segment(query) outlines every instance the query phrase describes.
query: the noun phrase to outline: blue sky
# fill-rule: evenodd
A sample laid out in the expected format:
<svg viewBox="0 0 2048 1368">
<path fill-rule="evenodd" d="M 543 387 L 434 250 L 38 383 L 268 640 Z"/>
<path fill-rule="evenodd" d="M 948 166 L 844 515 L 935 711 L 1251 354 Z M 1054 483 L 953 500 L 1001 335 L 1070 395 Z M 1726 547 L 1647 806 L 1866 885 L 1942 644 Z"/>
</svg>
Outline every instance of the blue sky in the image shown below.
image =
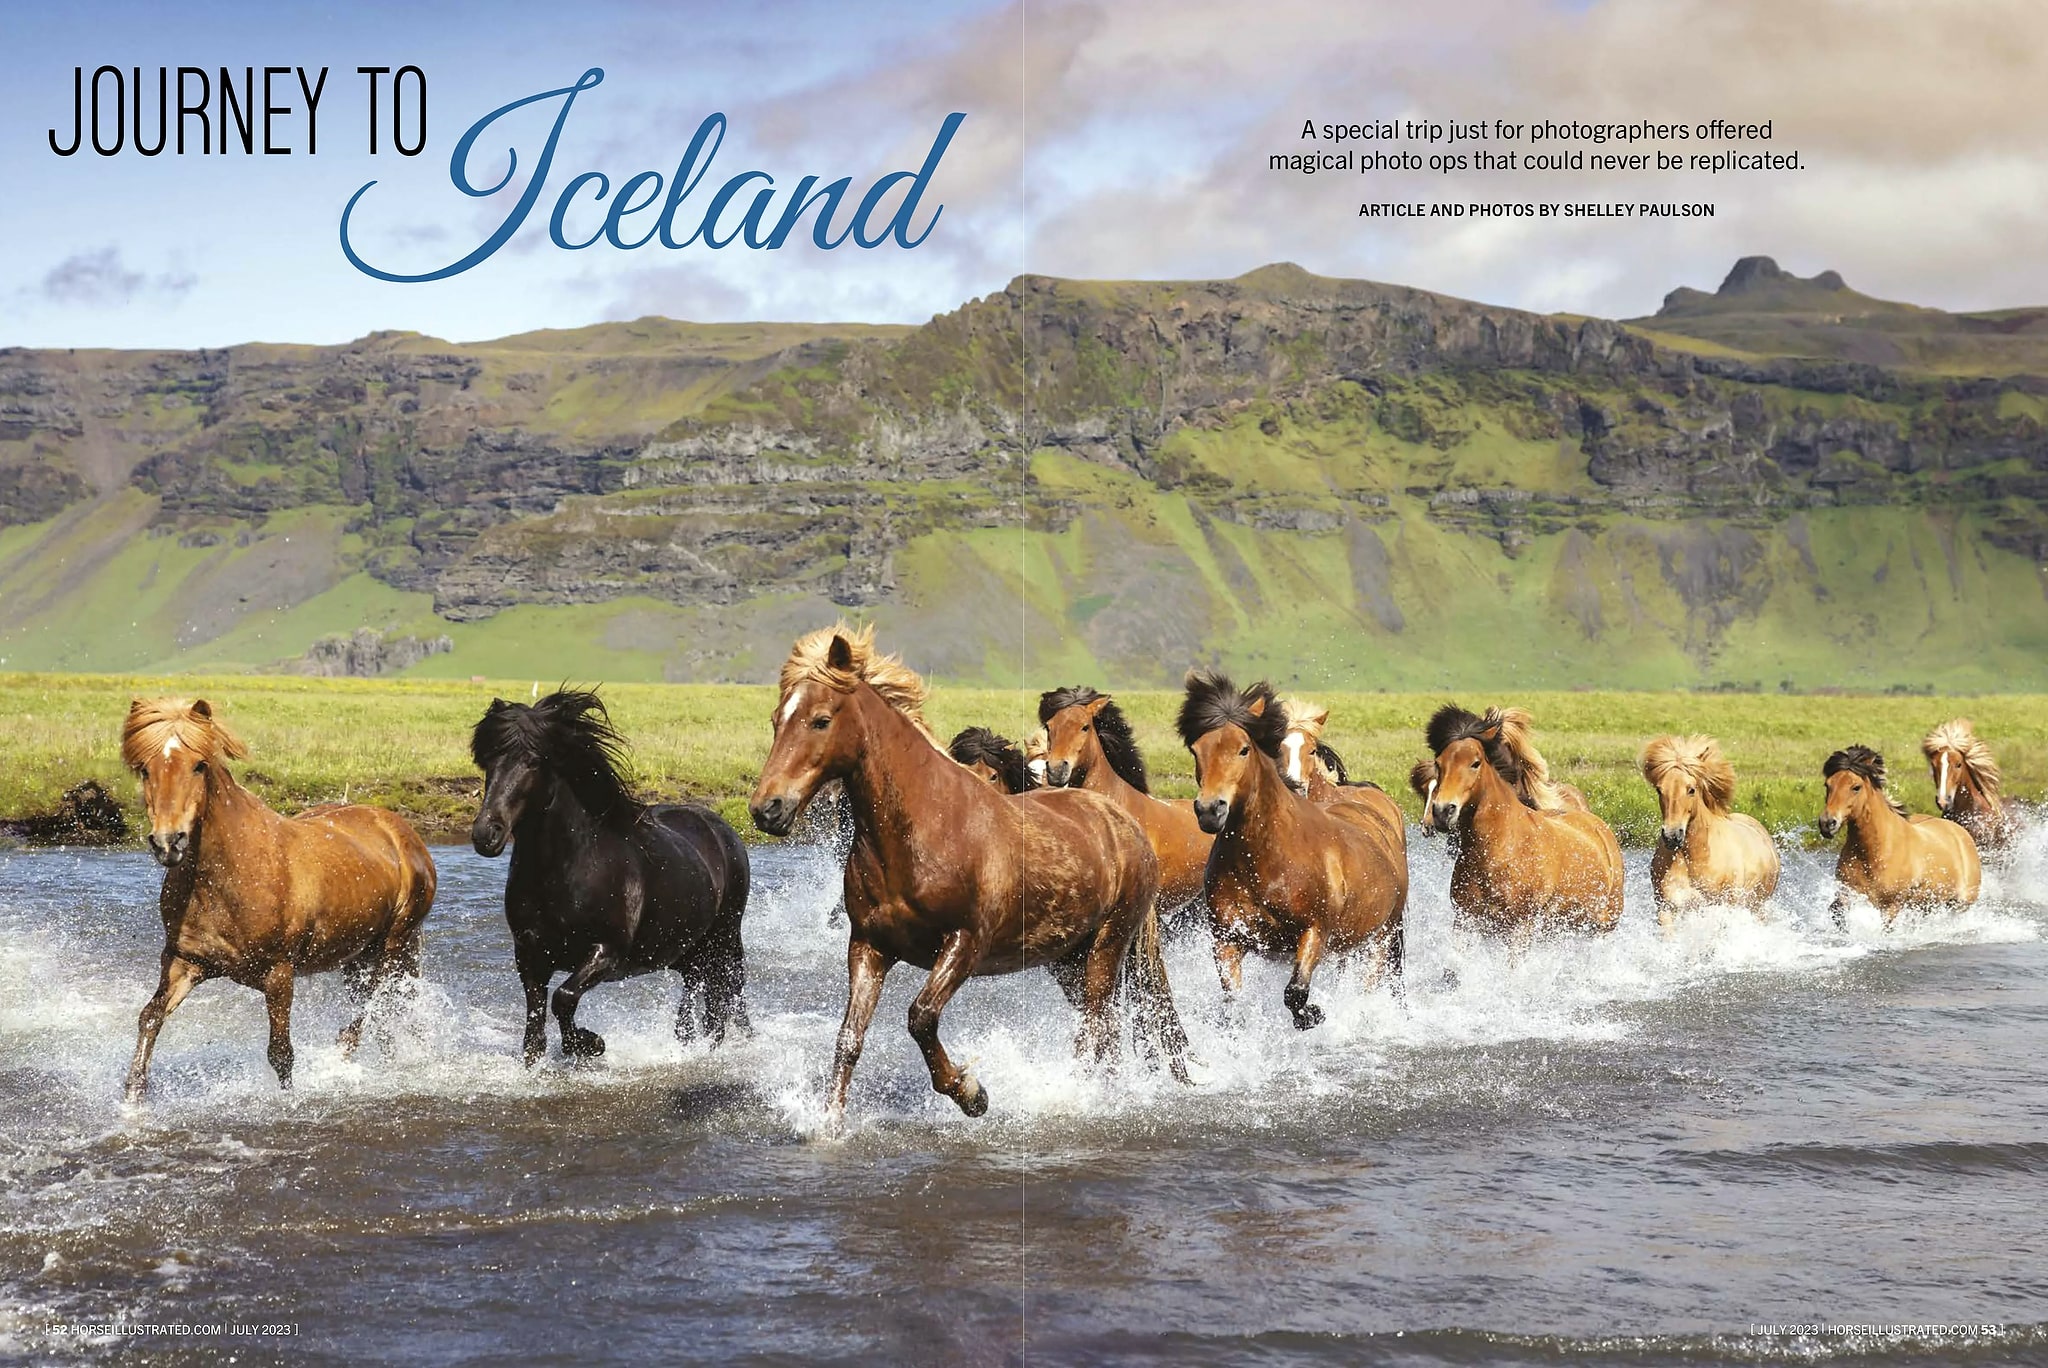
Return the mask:
<svg viewBox="0 0 2048 1368">
<path fill-rule="evenodd" d="M 584 4 L 10 4 L 0 15 L 0 346 L 216 346 L 251 340 L 337 342 L 389 327 L 463 340 L 633 316 L 919 321 L 1031 271 L 1110 278 L 1230 276 L 1274 260 L 1532 308 L 1641 315 L 1678 283 L 1711 288 L 1737 255 L 1766 252 L 1802 275 L 1835 268 L 1865 292 L 1961 309 L 2048 301 L 2048 10 L 1996 0 L 1893 9 L 1884 25 L 1849 0 L 1668 0 L 1652 6 L 1620 0 L 1455 0 L 1428 8 L 1389 0 L 927 0 L 923 3 L 609 3 Z M 670 171 L 700 119 L 716 109 L 733 121 L 711 182 L 744 169 L 855 180 L 916 164 L 949 111 L 968 115 L 932 189 L 946 216 L 921 249 L 560 251 L 546 242 L 545 211 L 576 171 Z M 1274 176 L 1266 155 L 1296 149 L 1303 118 L 1703 118 L 1768 117 L 1810 170 L 1780 177 L 1390 175 L 1366 178 Z M 46 130 L 70 119 L 73 66 L 162 66 L 327 65 L 316 157 L 52 156 Z M 366 180 L 362 249 L 398 269 L 432 269 L 481 241 L 503 204 L 462 198 L 448 183 L 449 153 L 472 121 L 514 98 L 569 84 L 591 65 L 606 70 L 604 85 L 579 97 L 540 210 L 505 251 L 464 276 L 429 284 L 383 284 L 349 267 L 336 240 L 340 209 Z M 1706 223 L 1361 223 L 1363 199 L 1713 199 L 1719 212 Z M 362 66 L 408 63 L 429 74 L 430 146 L 419 158 L 365 154 Z M 545 115 L 508 129 L 530 156 Z"/>
</svg>

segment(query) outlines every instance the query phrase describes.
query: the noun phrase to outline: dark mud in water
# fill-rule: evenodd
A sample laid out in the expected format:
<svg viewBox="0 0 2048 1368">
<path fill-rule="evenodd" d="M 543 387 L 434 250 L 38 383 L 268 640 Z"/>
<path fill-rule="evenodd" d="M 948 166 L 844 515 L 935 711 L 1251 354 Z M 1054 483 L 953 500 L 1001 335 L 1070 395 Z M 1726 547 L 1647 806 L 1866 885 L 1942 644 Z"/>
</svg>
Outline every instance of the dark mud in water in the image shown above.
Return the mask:
<svg viewBox="0 0 2048 1368">
<path fill-rule="evenodd" d="M 118 1102 L 136 1012 L 154 983 L 156 870 L 139 854 L 0 854 L 0 1358 L 478 1362 L 1363 1362 L 2048 1361 L 2048 1255 L 2040 1218 L 2048 1153 L 2048 955 L 2042 943 L 2048 845 L 2037 836 L 1974 912 L 1881 933 L 1868 913 L 1840 932 L 1827 921 L 1828 867 L 1794 853 L 1771 921 L 1710 913 L 1669 942 L 1656 935 L 1637 856 L 1624 929 L 1605 941 L 1540 945 L 1520 960 L 1451 932 L 1442 842 L 1416 840 L 1408 1002 L 1327 973 L 1316 986 L 1328 1023 L 1299 1035 L 1280 1006 L 1281 969 L 1261 965 L 1234 1020 L 1223 1010 L 1200 935 L 1175 944 L 1169 961 L 1202 1065 L 1192 1091 L 1133 1068 L 1111 1079 L 1075 1071 L 1071 1014 L 1043 973 L 972 983 L 946 1019 L 947 1040 L 990 1088 L 991 1114 L 972 1122 L 933 1094 L 902 1020 L 919 974 L 894 974 L 856 1083 L 849 1138 L 818 1137 L 822 1083 L 842 1001 L 844 932 L 825 925 L 836 875 L 815 851 L 760 851 L 748 935 L 755 1037 L 713 1055 L 672 1041 L 673 978 L 602 987 L 585 1004 L 611 1051 L 594 1069 L 518 1064 L 519 996 L 497 900 L 505 866 L 448 849 L 419 992 L 387 1006 L 390 1036 L 345 1064 L 332 1046 L 347 1003 L 331 975 L 300 985 L 298 1092 L 281 1096 L 263 1060 L 260 997 L 227 983 L 204 986 L 165 1029 L 148 1106 Z M 62 1337 L 67 1324 L 120 1322 L 295 1326 L 294 1340 Z M 1760 1330 L 1818 1322 L 1922 1325 L 1901 1339 Z"/>
</svg>

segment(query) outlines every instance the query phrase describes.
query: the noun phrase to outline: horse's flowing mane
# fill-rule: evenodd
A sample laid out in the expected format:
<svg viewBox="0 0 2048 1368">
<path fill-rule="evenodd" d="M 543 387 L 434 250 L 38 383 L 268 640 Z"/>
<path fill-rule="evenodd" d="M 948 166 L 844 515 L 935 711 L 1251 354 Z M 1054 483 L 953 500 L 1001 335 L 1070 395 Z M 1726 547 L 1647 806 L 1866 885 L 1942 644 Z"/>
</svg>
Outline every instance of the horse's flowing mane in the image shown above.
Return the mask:
<svg viewBox="0 0 2048 1368">
<path fill-rule="evenodd" d="M 1527 806 L 1541 810 L 1563 810 L 1564 800 L 1548 776 L 1547 765 L 1535 748 L 1531 736 L 1532 715 L 1524 708 L 1489 708 L 1482 717 L 1451 703 L 1441 706 L 1427 724 L 1426 739 L 1434 757 L 1456 740 L 1471 739 L 1479 741 L 1488 761 Z"/>
<path fill-rule="evenodd" d="M 1069 707 L 1085 705 L 1101 700 L 1102 706 L 1095 715 L 1093 725 L 1111 769 L 1139 792 L 1149 793 L 1149 782 L 1145 764 L 1128 721 L 1110 697 L 1088 686 L 1070 686 L 1042 693 L 1037 715 L 1041 724 L 1048 724 L 1054 715 Z"/>
<path fill-rule="evenodd" d="M 871 687 L 895 710 L 905 716 L 934 747 L 944 750 L 921 713 L 930 692 L 924 680 L 896 656 L 882 654 L 874 644 L 875 627 L 871 622 L 854 629 L 842 620 L 830 627 L 814 630 L 798 638 L 780 671 L 778 705 L 786 701 L 794 689 L 805 683 L 817 683 L 844 694 L 863 682 Z M 851 663 L 844 669 L 833 665 L 830 658 L 834 640 L 845 641 Z"/>
<path fill-rule="evenodd" d="M 1236 725 L 1246 732 L 1254 745 L 1271 758 L 1278 760 L 1289 725 L 1286 711 L 1267 682 L 1260 681 L 1240 691 L 1227 677 L 1213 671 L 1191 671 L 1186 678 L 1186 692 L 1177 720 L 1178 731 L 1185 744 L 1191 747 L 1203 736 L 1226 725 Z"/>
<path fill-rule="evenodd" d="M 1013 742 L 986 727 L 972 727 L 961 730 L 952 740 L 948 749 L 953 761 L 968 766 L 983 762 L 998 773 L 1006 790 L 1013 794 L 1024 792 L 1034 787 L 1024 752 Z"/>
<path fill-rule="evenodd" d="M 121 745 L 122 760 L 129 769 L 139 771 L 151 760 L 162 756 L 171 743 L 193 752 L 199 761 L 211 762 L 222 759 L 242 759 L 248 754 L 245 745 L 222 723 L 213 716 L 211 705 L 204 699 L 195 700 L 161 697 L 133 700 L 122 730 Z"/>
<path fill-rule="evenodd" d="M 1702 800 L 1710 811 L 1726 814 L 1729 810 L 1735 782 L 1735 771 L 1723 754 L 1716 739 L 1705 734 L 1682 737 L 1666 735 L 1654 739 L 1645 745 L 1640 757 L 1641 772 L 1653 786 L 1660 786 L 1668 775 L 1681 772 L 1695 785 Z"/>
<path fill-rule="evenodd" d="M 1987 744 L 1974 733 L 1972 720 L 1959 717 L 1939 725 L 1928 732 L 1922 742 L 1923 755 L 1932 763 L 1942 750 L 1956 751 L 1973 786 L 1987 797 L 1997 797 L 2002 777 L 2001 771 Z"/>
<path fill-rule="evenodd" d="M 624 778 L 626 743 L 610 722 L 605 705 L 595 692 L 563 688 L 530 705 L 494 700 L 472 731 L 471 752 L 474 763 L 487 773 L 506 758 L 520 758 L 560 778 L 583 806 L 602 822 L 632 821 L 644 810 Z"/>
<path fill-rule="evenodd" d="M 1905 810 L 1902 804 L 1886 790 L 1886 764 L 1881 754 L 1870 748 L 1860 745 L 1851 745 L 1831 754 L 1824 763 L 1823 772 L 1824 780 L 1844 771 L 1852 772 L 1868 781 L 1886 800 L 1895 811 L 1903 815 Z"/>
</svg>

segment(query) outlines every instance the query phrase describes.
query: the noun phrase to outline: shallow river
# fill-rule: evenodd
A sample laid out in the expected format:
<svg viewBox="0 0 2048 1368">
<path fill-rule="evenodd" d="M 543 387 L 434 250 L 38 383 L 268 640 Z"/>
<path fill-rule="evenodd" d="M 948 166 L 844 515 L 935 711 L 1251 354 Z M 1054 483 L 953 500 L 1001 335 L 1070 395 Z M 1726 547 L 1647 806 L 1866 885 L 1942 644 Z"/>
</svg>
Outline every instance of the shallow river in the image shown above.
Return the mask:
<svg viewBox="0 0 2048 1368">
<path fill-rule="evenodd" d="M 972 982 L 945 1017 L 945 1038 L 990 1089 L 990 1114 L 974 1122 L 935 1094 L 902 1022 L 919 973 L 894 973 L 854 1086 L 849 1136 L 820 1135 L 822 1085 L 844 993 L 844 930 L 827 925 L 837 874 L 820 851 L 759 849 L 747 933 L 754 1036 L 715 1053 L 674 1042 L 672 976 L 598 988 L 581 1015 L 611 1046 L 595 1067 L 519 1064 L 520 999 L 499 904 L 505 865 L 448 848 L 417 994 L 382 1004 L 389 1032 L 345 1063 L 332 1043 L 349 1005 L 334 975 L 302 981 L 297 1002 L 298 1090 L 282 1095 L 264 1061 L 261 997 L 229 983 L 204 985 L 164 1029 L 146 1106 L 118 1101 L 137 1011 L 155 982 L 157 871 L 142 854 L 0 853 L 0 1359 L 160 1359 L 238 1352 L 242 1362 L 963 1362 L 1769 1362 L 1881 1352 L 1885 1362 L 2048 1361 L 2048 1243 L 2040 1220 L 2048 1153 L 2048 842 L 2038 830 L 1973 911 L 1881 931 L 1870 913 L 1833 928 L 1829 866 L 1794 852 L 1772 917 L 1706 914 L 1668 941 L 1655 931 L 1641 853 L 1631 854 L 1628 916 L 1611 938 L 1541 944 L 1518 958 L 1451 928 L 1444 843 L 1415 837 L 1406 1002 L 1325 970 L 1315 989 L 1329 1020 L 1297 1034 L 1281 1006 L 1282 966 L 1255 966 L 1239 1011 L 1226 1012 L 1199 933 L 1173 942 L 1168 962 L 1199 1061 L 1191 1090 L 1132 1065 L 1111 1078 L 1076 1071 L 1072 1014 L 1043 972 Z M 64 1329 L 113 1323 L 292 1326 L 294 1339 L 129 1337 Z M 1770 1329 L 1817 1322 L 1932 1325 L 1898 1339 Z"/>
</svg>

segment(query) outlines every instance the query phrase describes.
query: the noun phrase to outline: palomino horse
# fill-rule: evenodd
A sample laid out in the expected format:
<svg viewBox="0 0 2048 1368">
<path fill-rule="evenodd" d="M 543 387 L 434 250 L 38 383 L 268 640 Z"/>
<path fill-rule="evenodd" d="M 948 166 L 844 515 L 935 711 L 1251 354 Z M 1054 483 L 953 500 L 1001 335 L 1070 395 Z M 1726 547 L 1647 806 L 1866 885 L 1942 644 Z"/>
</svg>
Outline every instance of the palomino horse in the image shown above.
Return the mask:
<svg viewBox="0 0 2048 1368">
<path fill-rule="evenodd" d="M 1190 673 L 1177 730 L 1194 757 L 1199 794 L 1193 806 L 1202 829 L 1216 836 L 1205 877 L 1218 972 L 1227 995 L 1242 987 L 1242 961 L 1247 950 L 1295 962 L 1283 999 L 1298 1029 L 1311 1029 L 1324 1015 L 1309 999 L 1314 972 L 1324 955 L 1373 946 L 1384 969 L 1398 975 L 1404 962 L 1403 919 L 1408 883 L 1405 843 L 1398 821 L 1391 833 L 1366 820 L 1352 820 L 1290 791 L 1278 768 L 1289 719 L 1268 684 L 1261 682 L 1241 691 L 1218 673 Z"/>
<path fill-rule="evenodd" d="M 1431 800 L 1436 825 L 1457 837 L 1451 889 L 1452 902 L 1463 916 L 1491 930 L 1533 931 L 1551 923 L 1607 931 L 1619 921 L 1623 906 L 1623 861 L 1613 830 L 1588 811 L 1535 807 L 1525 795 L 1524 759 L 1496 711 L 1481 717 L 1448 703 L 1431 718 L 1425 735 L 1435 756 Z"/>
<path fill-rule="evenodd" d="M 1156 918 L 1157 863 L 1138 824 L 1107 799 L 1085 791 L 1039 790 L 1008 797 L 945 756 L 922 721 L 925 684 L 912 670 L 874 649 L 872 626 L 856 631 L 842 624 L 800 637 L 782 668 L 773 745 L 749 804 L 755 825 L 771 835 L 785 834 L 819 784 L 840 778 L 849 796 L 855 835 L 844 878 L 849 925 L 849 996 L 836 1047 L 828 1114 L 836 1127 L 886 973 L 900 960 L 931 971 L 909 1010 L 909 1030 L 925 1056 L 934 1088 L 972 1117 L 987 1110 L 987 1090 L 948 1056 L 939 1038 L 940 1013 L 968 978 L 1045 965 L 1083 1018 L 1076 1049 L 1104 1061 L 1117 1045 L 1112 1003 L 1121 978 L 1132 988 L 1141 1034 L 1185 1082 L 1185 1040 L 1166 978 Z"/>
<path fill-rule="evenodd" d="M 2000 793 L 2001 771 L 1987 744 L 1975 734 L 1971 720 L 1959 717 L 1933 728 L 1921 742 L 1936 789 L 1936 803 L 1941 815 L 1968 830 L 1981 851 L 1993 851 L 2004 847 L 2014 834 L 2014 820 Z"/>
<path fill-rule="evenodd" d="M 1054 787 L 1073 787 L 1101 794 L 1134 818 L 1143 830 L 1160 865 L 1160 914 L 1172 924 L 1175 913 L 1194 904 L 1201 894 L 1213 837 L 1203 831 L 1191 808 L 1152 797 L 1146 767 L 1129 724 L 1111 696 L 1082 685 L 1048 691 L 1041 696 L 1038 713 L 1047 734 L 1047 782 Z"/>
<path fill-rule="evenodd" d="M 1018 794 L 1039 786 L 1029 770 L 1024 752 L 1015 743 L 986 727 L 969 727 L 956 734 L 947 749 L 954 760 L 1002 792 Z"/>
<path fill-rule="evenodd" d="M 1367 813 L 1383 828 L 1398 832 L 1405 845 L 1405 819 L 1395 799 L 1378 785 L 1368 781 L 1350 782 L 1343 758 L 1321 738 L 1329 717 L 1328 709 L 1301 699 L 1284 698 L 1279 701 L 1289 725 L 1282 742 L 1282 776 L 1293 791 L 1325 806 L 1338 802 Z M 1337 815 L 1347 815 L 1343 809 L 1335 809 Z"/>
<path fill-rule="evenodd" d="M 550 980 L 559 971 L 568 975 L 551 998 L 565 1058 L 591 1058 L 604 1053 L 604 1039 L 573 1021 L 583 994 L 603 982 L 670 968 L 683 978 L 684 990 L 674 1029 L 679 1040 L 692 1038 L 701 1001 L 704 1031 L 714 1044 L 722 1041 L 729 1023 L 747 1024 L 741 996 L 745 978 L 741 925 L 750 886 L 749 858 L 736 832 L 716 814 L 691 804 L 645 805 L 633 796 L 621 773 L 624 744 L 595 693 L 564 689 L 528 705 L 495 699 L 472 731 L 471 754 L 486 783 L 471 838 L 477 853 L 494 858 L 512 843 L 504 906 L 525 1001 L 524 1058 L 529 1067 L 545 1052 Z"/>
<path fill-rule="evenodd" d="M 1578 787 L 1550 780 L 1548 765 L 1533 743 L 1533 716 L 1527 709 L 1490 707 L 1481 720 L 1483 727 L 1497 732 L 1500 746 L 1513 758 L 1513 786 L 1524 804 L 1539 811 L 1590 812 L 1590 806 Z M 1421 825 L 1426 835 L 1442 831 L 1435 821 L 1436 762 L 1433 755 L 1417 762 L 1411 769 L 1409 783 L 1422 805 Z"/>
<path fill-rule="evenodd" d="M 388 811 L 363 805 L 328 805 L 285 819 L 237 783 L 223 762 L 247 755 L 242 743 L 215 718 L 209 702 L 162 698 L 133 701 L 122 732 L 122 761 L 140 777 L 150 825 L 148 847 L 165 872 L 159 900 L 165 935 L 158 989 L 140 1014 L 137 1043 L 125 1089 L 131 1103 L 146 1092 L 151 1056 L 164 1021 L 199 983 L 221 976 L 264 993 L 269 1021 L 268 1058 L 283 1087 L 291 1087 L 294 1058 L 289 1023 L 296 975 L 342 969 L 362 1006 L 338 1038 L 345 1053 L 354 1053 L 372 993 L 391 975 L 417 976 L 420 925 L 433 906 L 438 877 L 427 848 L 409 823 Z"/>
<path fill-rule="evenodd" d="M 1835 873 L 1845 890 L 1867 897 L 1889 924 L 1903 908 L 1917 906 L 1967 906 L 1977 899 L 1981 881 L 1980 853 L 1967 830 L 1950 820 L 1924 815 L 1907 815 L 1885 789 L 1885 762 L 1878 752 L 1856 744 L 1832 754 L 1824 764 L 1824 808 L 1817 827 L 1824 838 L 1831 838 L 1846 824 L 1848 833 Z M 1838 925 L 1845 916 L 1846 897 L 1838 894 L 1832 908 Z"/>
<path fill-rule="evenodd" d="M 1640 771 L 1659 796 L 1661 809 L 1660 839 L 1650 865 L 1661 926 L 1669 932 L 1676 915 L 1701 904 L 1731 903 L 1758 911 L 1775 890 L 1781 868 L 1777 848 L 1768 831 L 1754 817 L 1730 811 L 1736 774 L 1713 737 L 1698 734 L 1690 737 L 1662 736 L 1647 743 L 1640 756 Z"/>
</svg>

